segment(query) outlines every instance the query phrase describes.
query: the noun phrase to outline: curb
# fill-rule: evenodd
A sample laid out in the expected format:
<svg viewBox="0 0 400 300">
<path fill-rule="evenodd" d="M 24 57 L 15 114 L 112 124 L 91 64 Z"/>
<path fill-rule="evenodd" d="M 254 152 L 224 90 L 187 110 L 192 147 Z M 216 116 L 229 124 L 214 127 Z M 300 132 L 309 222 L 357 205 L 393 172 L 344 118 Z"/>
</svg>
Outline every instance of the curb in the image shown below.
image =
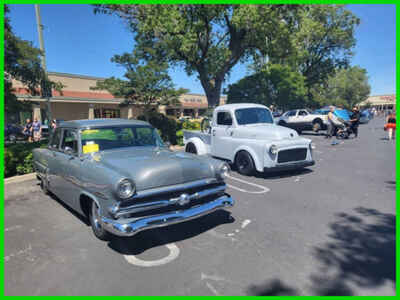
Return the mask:
<svg viewBox="0 0 400 300">
<path fill-rule="evenodd" d="M 31 173 L 27 174 L 19 176 L 15 176 L 8 178 L 4 179 L 4 184 L 7 185 L 5 184 L 17 183 L 26 181 L 31 180 L 36 178 L 36 173 Z"/>
</svg>

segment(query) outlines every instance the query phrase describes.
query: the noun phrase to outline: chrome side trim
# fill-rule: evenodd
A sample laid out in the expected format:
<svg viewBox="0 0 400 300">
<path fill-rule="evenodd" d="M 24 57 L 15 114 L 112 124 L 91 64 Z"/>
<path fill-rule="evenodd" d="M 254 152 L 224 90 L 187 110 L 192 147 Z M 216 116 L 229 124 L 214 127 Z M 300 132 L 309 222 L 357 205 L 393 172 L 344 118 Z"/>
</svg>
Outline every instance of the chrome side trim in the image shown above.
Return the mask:
<svg viewBox="0 0 400 300">
<path fill-rule="evenodd" d="M 121 217 L 121 216 L 125 215 L 144 211 L 152 209 L 156 209 L 170 205 L 178 204 L 181 199 L 180 197 L 176 197 L 178 198 L 165 199 L 157 201 L 136 204 L 126 207 L 119 207 L 117 203 L 112 206 L 108 208 L 111 215 L 115 218 Z M 216 194 L 224 192 L 226 188 L 226 184 L 224 184 L 217 187 L 203 190 L 187 196 L 188 203 L 193 200 L 202 198 Z"/>
<path fill-rule="evenodd" d="M 161 227 L 194 219 L 210 213 L 218 209 L 232 207 L 234 204 L 234 200 L 227 194 L 212 201 L 186 210 L 177 211 L 164 214 L 141 218 L 139 219 L 134 219 L 130 222 L 124 223 L 104 217 L 101 217 L 100 221 L 102 226 L 108 231 L 115 235 L 125 237 L 132 236 L 143 230 L 157 227 Z"/>
</svg>

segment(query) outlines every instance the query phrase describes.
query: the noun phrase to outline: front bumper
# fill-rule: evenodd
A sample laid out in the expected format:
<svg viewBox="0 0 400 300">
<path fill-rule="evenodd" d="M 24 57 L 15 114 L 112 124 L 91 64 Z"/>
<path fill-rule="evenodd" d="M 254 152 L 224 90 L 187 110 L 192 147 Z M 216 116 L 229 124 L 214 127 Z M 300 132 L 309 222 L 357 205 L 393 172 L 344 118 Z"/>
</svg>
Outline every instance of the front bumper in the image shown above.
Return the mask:
<svg viewBox="0 0 400 300">
<path fill-rule="evenodd" d="M 314 165 L 315 163 L 315 161 L 313 160 L 311 161 L 302 161 L 298 162 L 286 163 L 281 165 L 277 165 L 273 167 L 268 168 L 264 168 L 264 172 L 266 173 L 271 172 L 285 171 L 290 170 L 302 168 Z"/>
<path fill-rule="evenodd" d="M 234 199 L 227 194 L 219 197 L 212 201 L 184 210 L 176 211 L 163 214 L 143 217 L 142 218 L 130 219 L 115 220 L 101 216 L 101 224 L 106 230 L 115 235 L 125 237 L 132 236 L 141 231 L 152 228 L 160 227 L 183 222 L 208 214 L 219 209 L 232 207 L 234 204 Z"/>
</svg>

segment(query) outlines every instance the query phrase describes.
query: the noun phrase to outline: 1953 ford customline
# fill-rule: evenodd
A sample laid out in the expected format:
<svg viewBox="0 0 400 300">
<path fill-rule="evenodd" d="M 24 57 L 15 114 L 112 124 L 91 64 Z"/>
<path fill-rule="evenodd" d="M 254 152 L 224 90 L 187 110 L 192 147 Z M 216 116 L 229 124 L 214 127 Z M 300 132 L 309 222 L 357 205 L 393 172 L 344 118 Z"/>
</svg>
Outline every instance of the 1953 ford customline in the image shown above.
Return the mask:
<svg viewBox="0 0 400 300">
<path fill-rule="evenodd" d="M 47 149 L 35 149 L 33 153 L 35 170 L 44 192 L 51 192 L 76 211 L 89 218 L 94 233 L 99 239 L 106 240 L 110 238 L 110 233 L 119 236 L 131 236 L 142 230 L 181 222 L 205 215 L 218 209 L 232 207 L 235 201 L 224 191 L 226 187 L 224 180 L 230 169 L 227 163 L 212 159 L 181 152 L 172 152 L 164 144 L 155 129 L 148 122 L 118 119 L 97 119 L 62 122 L 52 135 Z"/>
</svg>

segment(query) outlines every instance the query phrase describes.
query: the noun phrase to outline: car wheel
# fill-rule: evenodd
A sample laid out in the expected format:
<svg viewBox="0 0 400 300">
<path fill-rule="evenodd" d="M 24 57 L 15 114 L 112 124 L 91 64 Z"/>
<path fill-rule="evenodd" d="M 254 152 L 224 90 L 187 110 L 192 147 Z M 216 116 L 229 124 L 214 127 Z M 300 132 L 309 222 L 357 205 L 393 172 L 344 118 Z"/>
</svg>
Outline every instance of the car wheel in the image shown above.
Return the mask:
<svg viewBox="0 0 400 300">
<path fill-rule="evenodd" d="M 286 122 L 282 121 L 280 121 L 279 120 L 278 125 L 283 126 L 285 126 L 286 128 L 286 125 L 287 127 Z"/>
<path fill-rule="evenodd" d="M 250 176 L 248 175 L 252 175 L 255 171 L 255 167 L 254 162 L 250 154 L 246 151 L 240 151 L 237 155 L 235 160 L 235 164 L 236 168 L 240 174 Z"/>
<path fill-rule="evenodd" d="M 111 234 L 105 230 L 102 226 L 100 222 L 99 208 L 95 201 L 92 201 L 91 210 L 90 208 L 89 215 L 90 223 L 94 234 L 97 238 L 101 240 L 106 241 L 110 240 L 111 236 Z"/>
<path fill-rule="evenodd" d="M 319 131 L 320 129 L 321 131 L 322 125 L 320 121 L 316 121 L 313 125 L 313 128 L 312 128 L 315 133 L 318 133 Z"/>
<path fill-rule="evenodd" d="M 194 154 L 197 154 L 197 150 L 194 144 L 193 143 L 189 143 L 186 147 L 186 152 Z"/>
</svg>

